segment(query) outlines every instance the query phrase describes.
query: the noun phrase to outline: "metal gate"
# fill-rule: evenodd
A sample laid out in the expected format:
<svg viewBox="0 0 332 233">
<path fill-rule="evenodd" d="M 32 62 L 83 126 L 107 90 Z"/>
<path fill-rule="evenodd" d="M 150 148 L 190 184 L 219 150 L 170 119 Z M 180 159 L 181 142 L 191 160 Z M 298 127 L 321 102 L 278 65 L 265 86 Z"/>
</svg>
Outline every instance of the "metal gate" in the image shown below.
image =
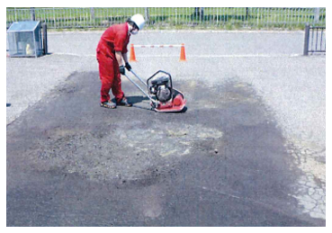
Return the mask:
<svg viewBox="0 0 332 233">
<path fill-rule="evenodd" d="M 326 27 L 313 27 L 309 25 L 306 25 L 305 30 L 304 52 L 304 55 L 315 54 L 326 54 Z"/>
</svg>

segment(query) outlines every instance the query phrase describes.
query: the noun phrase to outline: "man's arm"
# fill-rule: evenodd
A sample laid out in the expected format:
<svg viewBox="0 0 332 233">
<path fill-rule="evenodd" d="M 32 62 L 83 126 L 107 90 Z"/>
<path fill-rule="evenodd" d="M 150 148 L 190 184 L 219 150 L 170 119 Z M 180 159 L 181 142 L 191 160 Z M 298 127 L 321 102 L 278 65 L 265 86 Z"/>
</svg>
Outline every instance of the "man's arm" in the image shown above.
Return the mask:
<svg viewBox="0 0 332 233">
<path fill-rule="evenodd" d="M 118 62 L 120 69 L 120 73 L 124 75 L 125 75 L 125 67 L 129 72 L 131 69 L 131 67 L 128 62 L 128 58 L 127 53 L 115 52 L 116 58 Z M 125 65 L 123 63 L 124 61 Z"/>
<path fill-rule="evenodd" d="M 122 56 L 125 63 L 128 63 L 128 57 L 127 53 L 122 53 Z"/>
<path fill-rule="evenodd" d="M 116 51 L 115 53 L 117 61 L 118 61 L 119 66 L 124 65 L 123 62 L 124 60 L 124 63 L 128 63 L 128 57 L 127 53 L 123 53 L 119 52 Z"/>
<path fill-rule="evenodd" d="M 124 61 L 125 59 L 123 56 L 122 52 L 120 51 L 116 51 L 115 53 L 117 61 L 119 65 L 119 66 L 124 65 L 123 63 L 123 59 Z"/>
</svg>

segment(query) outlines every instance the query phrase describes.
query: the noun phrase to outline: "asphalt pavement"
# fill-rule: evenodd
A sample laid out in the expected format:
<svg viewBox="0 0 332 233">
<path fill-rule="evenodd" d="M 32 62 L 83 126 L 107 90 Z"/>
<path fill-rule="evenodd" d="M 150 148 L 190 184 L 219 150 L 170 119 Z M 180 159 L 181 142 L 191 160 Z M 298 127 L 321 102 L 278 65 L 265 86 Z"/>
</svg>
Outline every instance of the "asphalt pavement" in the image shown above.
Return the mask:
<svg viewBox="0 0 332 233">
<path fill-rule="evenodd" d="M 73 226 L 131 226 L 205 226 L 325 226 L 325 56 L 302 56 L 304 32 L 246 31 L 144 31 L 130 40 L 135 44 L 185 44 L 187 62 L 179 62 L 180 48 L 135 48 L 137 62 L 132 64 L 133 69 L 145 79 L 159 69 L 171 72 L 177 88 L 183 91 L 188 101 L 188 111 L 178 114 L 159 114 L 149 111 L 147 100 L 127 81 L 123 78 L 123 87 L 127 96 L 135 103 L 133 108 L 121 108 L 111 111 L 99 107 L 99 89 L 98 68 L 95 56 L 95 49 L 102 32 L 57 32 L 49 34 L 49 55 L 35 59 L 7 58 L 7 102 L 12 103 L 7 109 L 7 226 Z"/>
</svg>

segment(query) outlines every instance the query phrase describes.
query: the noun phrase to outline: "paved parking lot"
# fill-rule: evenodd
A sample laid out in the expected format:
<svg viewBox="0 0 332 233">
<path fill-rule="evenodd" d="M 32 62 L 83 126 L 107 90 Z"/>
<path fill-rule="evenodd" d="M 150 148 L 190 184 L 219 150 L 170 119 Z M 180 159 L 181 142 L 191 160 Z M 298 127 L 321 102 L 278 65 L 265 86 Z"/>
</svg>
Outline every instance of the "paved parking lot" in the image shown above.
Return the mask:
<svg viewBox="0 0 332 233">
<path fill-rule="evenodd" d="M 133 44 L 185 44 L 188 62 L 179 62 L 180 48 L 136 48 L 138 62 L 132 64 L 134 70 L 145 79 L 159 69 L 170 72 L 188 100 L 188 111 L 182 114 L 162 115 L 138 108 L 105 111 L 99 107 L 99 84 L 95 51 L 101 32 L 56 32 L 49 35 L 49 55 L 36 59 L 7 59 L 7 101 L 13 105 L 7 109 L 7 225 L 237 225 L 323 225 L 325 216 L 325 56 L 302 57 L 304 32 L 253 32 L 237 31 L 228 32 L 190 31 L 146 31 L 130 39 Z M 127 95 L 137 101 L 136 106 L 148 106 L 145 99 L 129 82 L 124 80 L 122 84 Z M 65 190 L 73 183 L 82 183 L 77 189 L 83 194 Z M 222 206 L 229 201 L 234 204 L 222 211 L 212 206 Z M 38 200 L 44 203 L 30 216 L 34 205 Z M 94 185 L 104 191 L 88 195 Z M 102 210 L 104 205 L 114 205 L 115 211 Z M 49 201 L 44 194 L 58 190 Z M 250 206 L 252 211 L 249 216 L 242 210 Z M 53 216 L 52 220 L 40 219 L 40 215 Z M 157 151 L 150 148 L 162 140 Z M 113 218 L 109 222 L 98 212 Z M 186 202 L 184 196 L 188 196 L 194 205 Z M 114 187 L 118 187 L 115 193 L 107 195 Z M 96 208 L 94 198 L 101 198 Z M 92 208 L 91 214 L 87 213 L 83 208 Z M 63 199 L 68 195 L 79 199 Z M 234 213 L 228 218 L 224 215 L 228 212 Z M 121 220 L 116 217 L 121 209 Z M 117 200 L 123 204 L 113 204 Z M 260 219 L 252 219 L 257 214 Z M 73 207 L 66 210 L 65 205 Z M 91 220 L 92 212 L 96 218 Z M 22 172 L 16 173 L 18 167 Z"/>
</svg>

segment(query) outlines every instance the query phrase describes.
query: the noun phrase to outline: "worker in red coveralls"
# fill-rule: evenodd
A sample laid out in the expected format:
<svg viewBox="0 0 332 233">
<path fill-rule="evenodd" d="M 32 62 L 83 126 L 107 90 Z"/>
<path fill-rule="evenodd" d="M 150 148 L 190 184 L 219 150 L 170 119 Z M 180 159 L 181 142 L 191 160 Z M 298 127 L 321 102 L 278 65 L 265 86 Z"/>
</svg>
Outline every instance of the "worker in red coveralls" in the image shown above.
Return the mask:
<svg viewBox="0 0 332 233">
<path fill-rule="evenodd" d="M 114 109 L 118 105 L 130 107 L 133 105 L 128 102 L 121 88 L 121 74 L 125 75 L 125 67 L 128 71 L 132 70 L 130 64 L 128 63 L 127 48 L 131 35 L 137 34 L 143 27 L 145 23 L 144 17 L 140 14 L 136 14 L 128 19 L 125 23 L 111 26 L 102 35 L 97 48 L 97 58 L 99 65 L 99 74 L 101 82 L 101 106 L 110 109 Z M 113 103 L 110 99 L 109 90 L 111 89 L 117 103 Z"/>
</svg>

